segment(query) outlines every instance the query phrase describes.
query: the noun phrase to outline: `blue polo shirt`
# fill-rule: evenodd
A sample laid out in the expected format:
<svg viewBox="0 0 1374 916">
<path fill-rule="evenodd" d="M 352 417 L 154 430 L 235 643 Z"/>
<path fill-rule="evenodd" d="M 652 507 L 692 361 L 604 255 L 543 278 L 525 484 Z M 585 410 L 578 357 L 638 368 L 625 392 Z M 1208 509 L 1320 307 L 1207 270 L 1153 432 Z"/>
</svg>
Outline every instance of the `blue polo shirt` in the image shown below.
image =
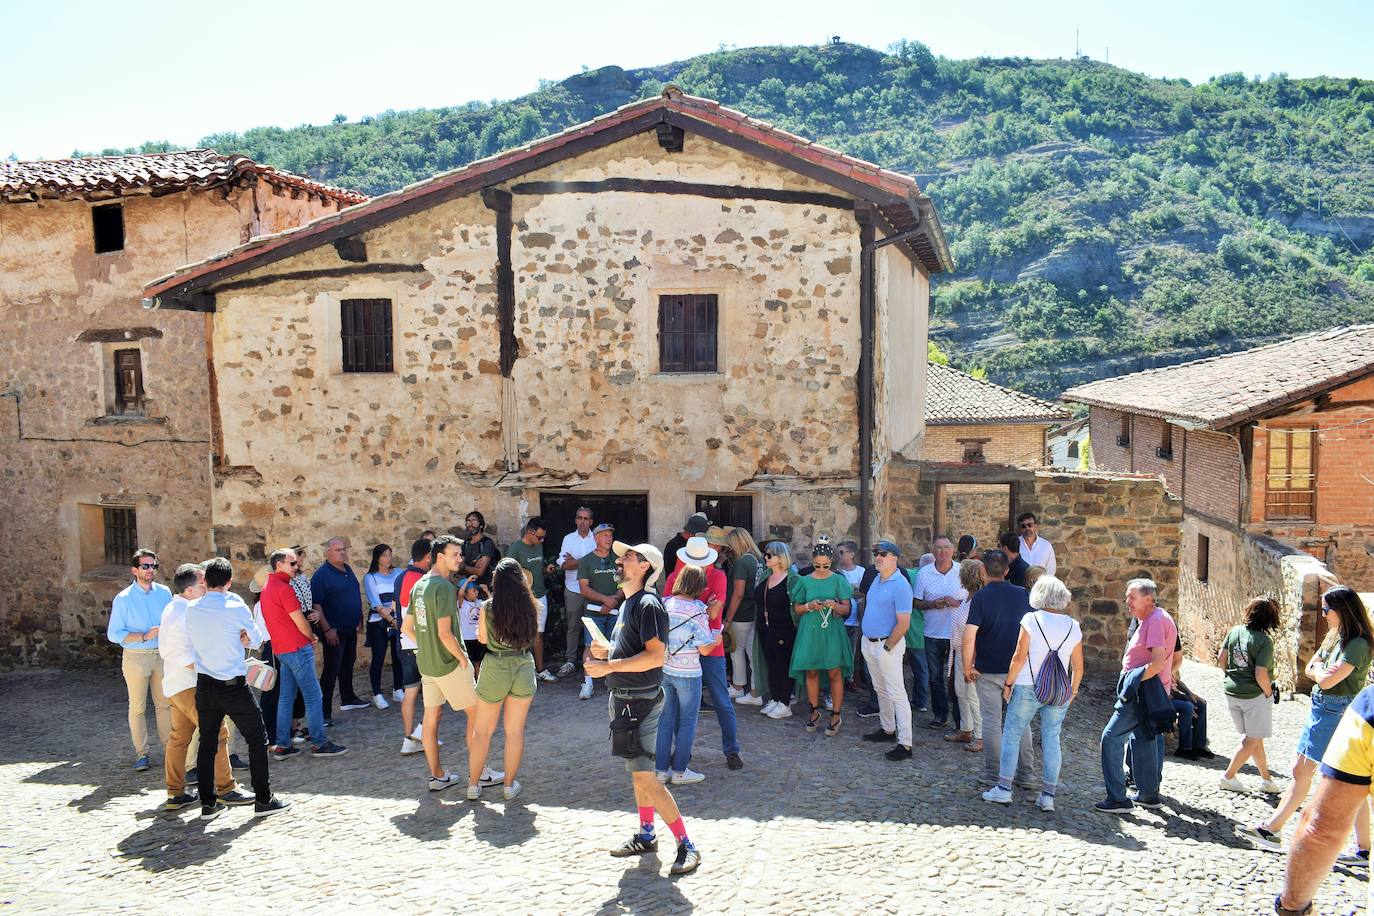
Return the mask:
<svg viewBox="0 0 1374 916">
<path fill-rule="evenodd" d="M 337 569 L 327 561 L 319 567 L 311 578 L 311 590 L 313 601 L 322 607 L 326 619 L 333 628 L 346 631 L 358 629 L 362 618 L 362 601 L 360 583 L 352 568 L 346 565 L 343 570 Z"/>
<path fill-rule="evenodd" d="M 146 632 L 152 628 L 160 626 L 162 613 L 173 598 L 168 587 L 154 582 L 146 593 L 137 582 L 131 582 L 127 587 L 116 595 L 112 603 L 111 615 L 107 630 L 107 636 L 110 641 L 125 648 L 154 650 L 158 648 L 157 638 L 124 645 L 124 640 L 129 634 Z"/>
<path fill-rule="evenodd" d="M 865 598 L 865 610 L 861 626 L 863 635 L 870 638 L 885 638 L 891 635 L 896 626 L 898 613 L 910 614 L 913 606 L 913 588 L 900 568 L 885 580 L 880 576 L 876 577 L 870 586 Z"/>
<path fill-rule="evenodd" d="M 975 668 L 981 673 L 1004 674 L 1008 672 L 1021 629 L 1021 619 L 1031 611 L 1026 590 L 1002 580 L 990 581 L 972 596 L 967 624 L 978 628 L 975 638 Z"/>
</svg>

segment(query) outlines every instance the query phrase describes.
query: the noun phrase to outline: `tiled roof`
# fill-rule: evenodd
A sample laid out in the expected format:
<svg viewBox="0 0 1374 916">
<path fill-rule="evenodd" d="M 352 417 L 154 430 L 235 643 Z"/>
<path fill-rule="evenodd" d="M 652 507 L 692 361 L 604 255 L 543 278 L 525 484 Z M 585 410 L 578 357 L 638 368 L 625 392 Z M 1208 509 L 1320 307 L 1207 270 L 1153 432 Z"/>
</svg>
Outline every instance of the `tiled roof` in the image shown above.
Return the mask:
<svg viewBox="0 0 1374 916">
<path fill-rule="evenodd" d="M 932 203 L 922 195 L 915 180 L 812 142 L 709 100 L 686 95 L 669 86 L 662 95 L 642 100 L 563 131 L 374 198 L 364 204 L 273 235 L 256 238 L 236 248 L 154 280 L 145 287 L 146 296 L 159 297 L 203 289 L 224 278 L 401 217 L 456 196 L 470 193 L 578 153 L 579 145 L 600 134 L 616 137 L 654 128 L 656 124 L 670 124 L 726 142 L 752 143 L 782 157 L 784 167 L 816 169 L 841 188 L 875 204 L 897 233 L 922 230 L 904 243 L 933 272 L 953 270 L 953 261 Z"/>
<path fill-rule="evenodd" d="M 1070 411 L 1060 406 L 1018 391 L 975 378 L 963 372 L 935 362 L 928 362 L 925 401 L 925 423 L 930 425 L 999 423 L 1014 422 L 1053 422 L 1071 418 Z"/>
<path fill-rule="evenodd" d="M 1374 371 L 1374 324 L 1362 324 L 1316 332 L 1266 346 L 1099 381 L 1071 388 L 1062 395 L 1065 400 L 1174 420 L 1184 420 L 1217 430 L 1229 427 Z"/>
<path fill-rule="evenodd" d="M 281 172 L 242 156 L 225 156 L 207 148 L 170 153 L 11 162 L 0 162 L 0 200 L 7 202 L 25 202 L 40 199 L 108 199 L 130 194 L 164 193 L 246 182 L 257 178 L 272 184 L 349 206 L 365 201 L 367 197 L 359 193 L 330 186 L 303 177 Z"/>
</svg>

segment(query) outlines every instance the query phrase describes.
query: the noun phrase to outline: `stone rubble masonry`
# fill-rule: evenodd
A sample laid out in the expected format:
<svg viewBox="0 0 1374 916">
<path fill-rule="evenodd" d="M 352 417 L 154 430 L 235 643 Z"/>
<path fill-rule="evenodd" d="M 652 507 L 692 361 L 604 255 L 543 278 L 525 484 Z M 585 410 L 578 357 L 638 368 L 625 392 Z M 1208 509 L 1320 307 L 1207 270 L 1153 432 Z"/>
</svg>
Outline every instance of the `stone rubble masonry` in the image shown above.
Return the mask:
<svg viewBox="0 0 1374 916">
<path fill-rule="evenodd" d="M 1036 512 L 1043 536 L 1055 545 L 1059 574 L 1075 598 L 1071 611 L 1083 627 L 1086 663 L 1091 673 L 1106 674 L 1119 669 L 1128 621 L 1125 599 L 1126 582 L 1141 575 L 1154 579 L 1160 588 L 1159 603 L 1173 612 L 1178 608 L 1178 571 L 1182 504 L 1155 478 L 1111 474 L 1008 470 L 1007 479 L 1012 486 L 1016 511 Z M 886 530 L 918 557 L 931 541 L 937 476 L 949 483 L 954 479 L 949 468 L 929 468 L 924 474 L 922 463 L 894 462 L 889 469 L 889 501 Z"/>
<path fill-rule="evenodd" d="M 477 195 L 459 198 L 363 233 L 370 263 L 417 265 L 414 272 L 279 281 L 219 291 L 214 319 L 214 358 L 225 462 L 215 470 L 212 501 L 216 543 L 247 576 L 274 546 L 347 535 L 358 558 L 372 542 L 407 543 L 424 527 L 448 530 L 473 508 L 483 511 L 498 541 L 511 541 L 545 490 L 648 493 L 651 537 L 663 544 L 694 509 L 694 494 L 753 494 L 757 532 L 805 545 L 817 534 L 857 537 L 857 369 L 859 350 L 859 228 L 852 211 L 813 205 L 626 192 L 514 194 L 512 254 L 518 351 L 511 380 L 503 382 L 497 360 L 494 220 Z M 648 134 L 538 170 L 514 182 L 654 178 L 834 193 L 796 174 L 689 135 L 683 153 L 666 154 Z M 911 365 L 924 334 L 929 282 L 893 246 L 878 261 L 879 378 L 887 367 Z M 720 305 L 718 372 L 687 375 L 659 373 L 658 296 L 687 292 L 717 294 Z M 339 299 L 384 297 L 393 301 L 394 373 L 342 373 L 339 349 Z M 920 443 L 919 396 L 883 387 L 878 395 L 875 461 L 882 461 L 892 435 Z M 235 282 L 342 265 L 333 247 L 324 246 L 236 277 Z M 914 333 L 892 340 L 899 323 Z"/>
<path fill-rule="evenodd" d="M 182 264 L 242 243 L 252 234 L 288 228 L 327 211 L 319 202 L 257 188 L 174 193 L 159 197 L 133 194 L 122 198 L 126 245 L 120 252 L 93 253 L 90 204 L 82 200 L 0 204 L 0 300 L 4 303 L 7 335 L 0 347 L 0 390 L 13 394 L 0 399 L 0 502 L 6 513 L 0 560 L 11 573 L 0 586 L 0 667 L 110 664 L 118 655 L 105 636 L 111 598 L 129 582 L 128 563 L 106 567 L 100 527 L 101 504 L 135 507 L 139 542 L 160 552 L 160 581 L 168 582 L 177 564 L 210 556 L 210 427 L 204 316 L 187 312 L 147 311 L 141 307 L 141 284 Z M 143 418 L 107 418 L 113 380 L 109 351 L 123 345 L 140 349 L 147 400 Z"/>
</svg>

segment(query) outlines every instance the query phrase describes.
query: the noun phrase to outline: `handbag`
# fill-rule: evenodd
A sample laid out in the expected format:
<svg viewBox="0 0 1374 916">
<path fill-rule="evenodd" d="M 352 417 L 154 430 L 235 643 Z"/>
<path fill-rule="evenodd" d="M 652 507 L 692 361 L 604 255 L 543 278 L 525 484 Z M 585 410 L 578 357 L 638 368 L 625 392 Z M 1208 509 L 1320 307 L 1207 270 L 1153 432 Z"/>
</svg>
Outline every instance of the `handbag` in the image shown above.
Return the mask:
<svg viewBox="0 0 1374 916">
<path fill-rule="evenodd" d="M 632 759 L 642 756 L 651 756 L 656 750 L 643 748 L 640 738 L 640 725 L 643 719 L 648 716 L 663 695 L 661 689 L 657 695 L 647 698 L 614 697 L 615 716 L 610 723 L 612 752 L 615 756 L 627 759 Z"/>
<path fill-rule="evenodd" d="M 260 691 L 265 692 L 271 691 L 276 685 L 278 676 L 277 670 L 266 662 L 255 658 L 247 658 L 246 663 L 247 668 L 245 678 L 247 685 Z"/>
<path fill-rule="evenodd" d="M 736 645 L 736 638 L 734 633 L 730 626 L 726 626 L 722 631 L 723 644 L 723 651 L 727 654 L 731 654 L 735 651 Z"/>
</svg>

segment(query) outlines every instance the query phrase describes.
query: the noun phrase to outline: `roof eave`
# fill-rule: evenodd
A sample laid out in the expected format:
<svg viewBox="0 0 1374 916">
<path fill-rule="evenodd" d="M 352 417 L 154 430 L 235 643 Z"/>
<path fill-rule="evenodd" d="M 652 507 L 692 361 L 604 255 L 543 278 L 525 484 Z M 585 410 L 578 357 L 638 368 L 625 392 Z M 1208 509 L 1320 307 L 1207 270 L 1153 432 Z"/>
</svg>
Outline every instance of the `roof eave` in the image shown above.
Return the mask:
<svg viewBox="0 0 1374 916">
<path fill-rule="evenodd" d="M 958 418 L 954 419 L 942 418 L 926 418 L 924 423 L 928 426 L 978 426 L 1001 425 L 1051 425 L 1071 418 L 1071 414 L 1066 413 L 1058 416 L 1034 418 L 1021 417 L 1015 418 L 986 418 L 974 419 Z"/>
</svg>

